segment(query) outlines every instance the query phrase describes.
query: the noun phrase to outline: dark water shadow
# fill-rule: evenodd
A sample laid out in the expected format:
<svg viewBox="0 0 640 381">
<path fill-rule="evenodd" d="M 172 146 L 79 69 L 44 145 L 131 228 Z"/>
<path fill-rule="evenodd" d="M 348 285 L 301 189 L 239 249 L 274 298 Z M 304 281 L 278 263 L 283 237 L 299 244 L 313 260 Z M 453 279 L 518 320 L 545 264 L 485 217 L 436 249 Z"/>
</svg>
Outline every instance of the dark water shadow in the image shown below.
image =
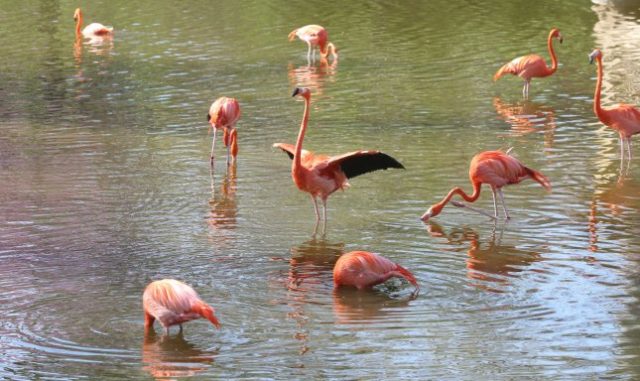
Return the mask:
<svg viewBox="0 0 640 381">
<path fill-rule="evenodd" d="M 185 340 L 181 331 L 175 336 L 156 335 L 152 330 L 144 338 L 142 348 L 142 357 L 143 369 L 156 379 L 163 380 L 185 377 L 190 377 L 202 372 L 210 368 L 214 362 L 215 356 L 219 353 L 216 351 L 202 350 L 193 344 Z"/>
</svg>

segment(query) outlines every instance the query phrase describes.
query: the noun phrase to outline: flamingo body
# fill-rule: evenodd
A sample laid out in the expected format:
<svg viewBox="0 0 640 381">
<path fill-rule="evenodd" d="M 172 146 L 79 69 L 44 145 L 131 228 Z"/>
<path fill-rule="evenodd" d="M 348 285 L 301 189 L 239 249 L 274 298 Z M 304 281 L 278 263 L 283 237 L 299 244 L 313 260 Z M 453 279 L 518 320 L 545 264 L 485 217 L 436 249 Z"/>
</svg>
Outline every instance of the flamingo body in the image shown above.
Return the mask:
<svg viewBox="0 0 640 381">
<path fill-rule="evenodd" d="M 210 124 L 209 132 L 212 128 L 214 133 L 212 144 L 211 157 L 211 163 L 213 164 L 216 133 L 217 129 L 223 129 L 223 141 L 227 149 L 227 162 L 228 164 L 230 153 L 235 161 L 238 152 L 237 133 L 235 126 L 240 117 L 240 106 L 236 99 L 223 96 L 214 101 L 211 106 L 207 115 L 207 119 Z"/>
<path fill-rule="evenodd" d="M 337 156 L 317 155 L 301 148 L 308 123 L 310 99 L 310 90 L 306 88 L 295 88 L 293 96 L 298 95 L 304 97 L 305 105 L 302 122 L 296 145 L 276 142 L 273 146 L 286 152 L 293 161 L 291 173 L 293 181 L 299 189 L 311 195 L 316 213 L 316 222 L 320 219 L 317 206 L 317 197 L 322 200 L 324 208 L 324 219 L 326 223 L 326 201 L 329 195 L 340 189 L 345 189 L 349 186 L 348 179 L 368 172 L 390 168 L 404 168 L 401 163 L 390 156 L 379 151 L 367 150 L 355 151 Z"/>
<path fill-rule="evenodd" d="M 328 41 L 328 34 L 325 28 L 319 25 L 308 25 L 295 29 L 288 34 L 289 41 L 293 41 L 297 37 L 308 44 L 308 59 L 311 59 L 312 52 L 315 48 L 319 48 L 321 57 L 326 59 L 330 54 L 334 59 L 338 58 L 337 50 L 333 44 Z"/>
<path fill-rule="evenodd" d="M 165 279 L 150 283 L 146 288 L 143 294 L 143 307 L 145 318 L 145 330 L 151 329 L 155 320 L 158 320 L 168 333 L 169 327 L 173 325 L 180 325 L 185 322 L 200 318 L 206 318 L 219 329 L 220 324 L 214 314 L 214 309 L 210 306 L 201 300 L 195 290 L 186 284 L 173 279 Z"/>
<path fill-rule="evenodd" d="M 107 37 L 113 35 L 113 27 L 107 27 L 99 23 L 92 23 L 83 28 L 82 27 L 83 20 L 83 16 L 80 8 L 76 8 L 74 15 L 74 19 L 76 22 L 76 36 L 79 37 L 81 36 L 85 38 Z"/>
<path fill-rule="evenodd" d="M 626 104 L 610 107 L 601 107 L 601 92 L 603 76 L 602 52 L 596 48 L 589 56 L 590 62 L 597 61 L 597 81 L 594 96 L 594 103 L 593 108 L 596 115 L 602 123 L 618 132 L 620 138 L 621 156 L 620 170 L 622 171 L 624 156 L 624 142 L 627 141 L 629 164 L 632 156 L 631 151 L 631 137 L 636 134 L 640 133 L 640 110 L 634 106 Z"/>
<path fill-rule="evenodd" d="M 362 251 L 354 251 L 342 255 L 337 261 L 333 269 L 334 283 L 335 287 L 345 286 L 354 287 L 361 289 L 369 288 L 382 283 L 393 277 L 397 277 L 404 278 L 417 288 L 419 287 L 413 274 L 403 267 L 380 255 L 374 253 Z"/>
<path fill-rule="evenodd" d="M 529 86 L 531 79 L 535 77 L 545 77 L 554 73 L 557 69 L 557 59 L 553 48 L 552 39 L 557 38 L 561 44 L 563 40 L 559 30 L 554 28 L 550 31 L 547 42 L 549 52 L 552 62 L 552 67 L 547 67 L 545 60 L 541 56 L 534 54 L 527 55 L 516 58 L 501 67 L 495 74 L 493 78 L 495 82 L 505 74 L 512 74 L 521 77 L 525 82 L 523 89 L 523 96 L 528 96 Z"/>
<path fill-rule="evenodd" d="M 469 175 L 470 180 L 473 186 L 473 195 L 467 195 L 461 188 L 457 187 L 453 188 L 442 201 L 429 208 L 421 218 L 425 222 L 434 216 L 438 215 L 455 194 L 459 195 L 468 202 L 474 202 L 479 198 L 480 194 L 481 184 L 486 184 L 490 186 L 492 190 L 494 199 L 494 214 L 493 218 L 497 218 L 496 192 L 501 198 L 506 219 L 510 218 L 507 211 L 501 189 L 503 186 L 519 183 L 525 179 L 530 178 L 539 183 L 549 191 L 551 187 L 549 180 L 541 173 L 525 166 L 518 160 L 507 153 L 500 151 L 486 151 L 478 154 L 473 158 L 470 164 Z M 466 207 L 472 210 L 475 210 L 461 203 L 457 203 L 456 206 Z"/>
</svg>

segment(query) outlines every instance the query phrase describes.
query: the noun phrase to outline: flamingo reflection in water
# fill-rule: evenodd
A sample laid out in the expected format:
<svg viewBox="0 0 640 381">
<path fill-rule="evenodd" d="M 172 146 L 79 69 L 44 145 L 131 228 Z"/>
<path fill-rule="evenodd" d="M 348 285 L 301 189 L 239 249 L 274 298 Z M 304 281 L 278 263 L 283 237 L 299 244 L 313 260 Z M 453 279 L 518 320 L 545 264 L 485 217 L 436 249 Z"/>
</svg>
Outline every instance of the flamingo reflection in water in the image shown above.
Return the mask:
<svg viewBox="0 0 640 381">
<path fill-rule="evenodd" d="M 291 85 L 295 87 L 304 87 L 309 88 L 311 92 L 320 96 L 323 94 L 325 84 L 334 81 L 334 77 L 337 72 L 337 65 L 338 61 L 334 60 L 330 65 L 326 59 L 321 59 L 317 66 L 309 62 L 305 65 L 296 68 L 291 63 L 288 68 L 288 75 Z"/>
<path fill-rule="evenodd" d="M 611 218 L 618 219 L 637 215 L 637 211 L 640 210 L 640 182 L 629 177 L 620 176 L 616 181 L 609 182 L 601 176 L 593 177 L 596 188 L 590 206 L 588 221 L 588 227 L 590 239 L 589 244 L 589 249 L 594 252 L 598 250 L 598 245 L 600 240 L 600 236 L 606 231 L 606 224 L 604 228 L 601 225 Z M 610 234 L 619 234 L 612 230 Z"/>
<path fill-rule="evenodd" d="M 384 320 L 388 317 L 395 317 L 397 311 L 407 308 L 411 301 L 418 297 L 414 292 L 408 297 L 390 297 L 387 293 L 373 292 L 362 292 L 354 288 L 342 288 L 335 288 L 333 292 L 333 311 L 336 324 L 369 324 Z"/>
<path fill-rule="evenodd" d="M 209 214 L 208 223 L 211 228 L 223 228 L 232 229 L 236 227 L 238 208 L 236 196 L 237 188 L 237 167 L 234 162 L 227 167 L 226 173 L 218 192 L 216 192 L 215 175 L 212 167 L 210 170 L 211 186 L 211 197 L 209 201 L 210 212 Z"/>
<path fill-rule="evenodd" d="M 556 124 L 555 110 L 551 107 L 527 100 L 519 101 L 515 103 L 504 102 L 500 97 L 494 97 L 493 102 L 494 108 L 500 117 L 511 126 L 511 134 L 514 136 L 522 136 L 536 132 L 544 132 L 544 144 L 545 148 L 551 148 L 553 147 Z"/>
<path fill-rule="evenodd" d="M 290 308 L 286 318 L 296 321 L 296 332 L 294 336 L 300 343 L 299 354 L 304 354 L 309 350 L 308 341 L 308 332 L 306 325 L 309 319 L 306 310 L 307 306 L 322 303 L 319 299 L 315 301 L 316 297 L 320 298 L 324 295 L 331 281 L 331 270 L 337 260 L 344 251 L 344 243 L 332 242 L 322 239 L 314 238 L 291 248 L 291 256 L 289 260 L 289 267 L 286 285 L 288 291 L 286 303 Z"/>
<path fill-rule="evenodd" d="M 470 228 L 456 228 L 446 233 L 442 227 L 431 221 L 427 226 L 428 233 L 433 237 L 442 238 L 457 251 L 457 248 L 466 243 L 469 245 L 466 261 L 467 277 L 482 282 L 472 284 L 478 288 L 494 292 L 503 292 L 505 291 L 490 284 L 509 285 L 509 278 L 514 278 L 528 266 L 542 260 L 540 254 L 522 250 L 514 245 L 507 245 L 502 243 L 505 226 L 502 226 L 498 235 L 496 231 L 496 225 L 493 226 L 489 239 L 483 242 L 479 233 Z"/>
<path fill-rule="evenodd" d="M 217 351 L 205 351 L 198 348 L 193 344 L 185 340 L 181 331 L 176 336 L 159 336 L 152 331 L 144 336 L 142 348 L 142 357 L 143 369 L 149 373 L 152 377 L 158 380 L 163 380 L 193 376 L 210 368 L 214 362 Z"/>
</svg>

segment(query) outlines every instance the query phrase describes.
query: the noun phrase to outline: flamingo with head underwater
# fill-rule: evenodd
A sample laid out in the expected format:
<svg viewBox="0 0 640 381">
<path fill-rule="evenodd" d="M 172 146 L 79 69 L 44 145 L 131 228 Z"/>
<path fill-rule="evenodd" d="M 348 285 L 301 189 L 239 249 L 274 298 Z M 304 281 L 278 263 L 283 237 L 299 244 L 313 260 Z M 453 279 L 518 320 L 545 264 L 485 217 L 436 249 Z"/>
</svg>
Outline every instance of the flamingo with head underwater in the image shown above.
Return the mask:
<svg viewBox="0 0 640 381">
<path fill-rule="evenodd" d="M 74 13 L 74 19 L 76 22 L 76 37 L 78 38 L 82 37 L 87 38 L 108 37 L 113 34 L 113 27 L 107 27 L 99 23 L 92 23 L 88 25 L 82 30 L 83 16 L 80 8 L 77 8 Z"/>
<path fill-rule="evenodd" d="M 395 277 L 404 278 L 417 288 L 415 292 L 419 292 L 419 286 L 413 274 L 405 268 L 382 256 L 374 253 L 363 251 L 354 251 L 342 255 L 337 261 L 333 269 L 334 283 L 335 287 L 340 287 L 345 286 L 360 289 L 366 289 L 385 282 L 389 279 Z"/>
<path fill-rule="evenodd" d="M 563 39 L 558 29 L 554 28 L 550 32 L 547 41 L 548 48 L 552 63 L 551 67 L 547 66 L 545 61 L 541 56 L 534 54 L 527 55 L 516 58 L 501 67 L 495 74 L 493 78 L 496 81 L 505 74 L 511 74 L 516 75 L 524 79 L 523 96 L 528 98 L 530 82 L 533 77 L 544 77 L 552 75 L 557 69 L 558 63 L 552 43 L 553 39 L 558 39 L 561 44 Z"/>
<path fill-rule="evenodd" d="M 338 58 L 338 54 L 334 44 L 328 41 L 328 33 L 324 27 L 317 25 L 307 25 L 293 30 L 288 36 L 289 41 L 293 41 L 297 37 L 308 44 L 308 50 L 307 59 L 309 62 L 312 58 L 316 58 L 314 52 L 315 48 L 319 48 L 321 58 L 326 59 L 330 54 L 336 61 Z"/>
<path fill-rule="evenodd" d="M 632 156 L 631 149 L 631 137 L 636 134 L 640 133 L 640 110 L 632 105 L 625 104 L 604 108 L 601 105 L 601 92 L 603 76 L 602 52 L 596 48 L 589 56 L 590 63 L 597 62 L 597 81 L 594 96 L 594 100 L 593 109 L 595 114 L 601 122 L 614 130 L 618 132 L 620 140 L 620 169 L 622 172 L 624 157 L 624 142 L 627 141 L 628 163 L 629 164 Z"/>
<path fill-rule="evenodd" d="M 292 95 L 303 97 L 305 104 L 302 121 L 296 144 L 275 143 L 273 146 L 286 152 L 293 161 L 291 171 L 293 181 L 299 189 L 310 194 L 313 203 L 316 216 L 316 225 L 320 219 L 318 208 L 317 198 L 320 198 L 323 204 L 323 220 L 326 229 L 326 208 L 327 198 L 337 190 L 349 187 L 348 179 L 373 171 L 391 168 L 404 168 L 402 164 L 387 154 L 373 150 L 360 150 L 336 156 L 317 155 L 302 148 L 304 138 L 307 128 L 310 111 L 310 90 L 306 88 L 296 88 Z"/>
<path fill-rule="evenodd" d="M 444 207 L 451 199 L 454 195 L 458 194 L 465 200 L 469 202 L 474 202 L 479 198 L 482 184 L 488 184 L 491 188 L 493 194 L 494 214 L 493 216 L 486 212 L 472 208 L 465 204 L 459 202 L 451 201 L 455 206 L 464 207 L 488 216 L 494 219 L 498 218 L 496 194 L 498 195 L 501 201 L 506 220 L 510 218 L 504 200 L 502 189 L 503 186 L 519 183 L 525 179 L 530 178 L 539 183 L 549 192 L 551 188 L 549 180 L 541 173 L 525 166 L 518 160 L 507 153 L 500 151 L 485 151 L 474 156 L 470 164 L 469 175 L 473 188 L 473 193 L 470 195 L 466 194 L 461 188 L 457 187 L 451 189 L 447 195 L 439 202 L 431 206 L 423 215 L 421 218 L 425 223 L 432 217 L 439 215 Z"/>
<path fill-rule="evenodd" d="M 223 130 L 223 141 L 227 149 L 227 165 L 231 154 L 235 163 L 238 152 L 237 133 L 236 124 L 240 116 L 240 107 L 238 101 L 234 98 L 225 97 L 223 96 L 215 100 L 210 107 L 207 117 L 208 122 L 210 123 L 209 132 L 213 129 L 213 136 L 210 160 L 212 167 L 214 162 L 214 151 L 216 136 L 216 132 L 219 128 Z"/>
<path fill-rule="evenodd" d="M 202 301 L 194 289 L 182 282 L 172 279 L 165 279 L 150 283 L 146 288 L 143 294 L 143 306 L 145 321 L 145 332 L 148 332 L 153 326 L 154 321 L 158 320 L 165 329 L 165 333 L 169 334 L 169 327 L 173 325 L 180 325 L 180 330 L 182 330 L 182 323 L 201 318 L 207 318 L 216 328 L 220 328 L 219 322 L 214 314 L 214 309 L 206 303 Z"/>
</svg>

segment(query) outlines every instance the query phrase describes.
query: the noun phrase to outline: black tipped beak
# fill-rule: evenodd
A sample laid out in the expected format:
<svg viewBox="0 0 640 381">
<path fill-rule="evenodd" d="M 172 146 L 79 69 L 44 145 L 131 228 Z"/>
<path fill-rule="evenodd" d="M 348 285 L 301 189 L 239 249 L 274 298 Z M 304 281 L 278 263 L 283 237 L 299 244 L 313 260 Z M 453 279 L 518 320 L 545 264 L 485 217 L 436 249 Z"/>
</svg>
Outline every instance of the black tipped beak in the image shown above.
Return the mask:
<svg viewBox="0 0 640 381">
<path fill-rule="evenodd" d="M 563 41 L 563 37 L 561 35 L 559 38 L 559 41 L 562 45 Z"/>
<path fill-rule="evenodd" d="M 207 121 L 209 122 L 211 119 L 211 115 L 209 114 L 207 114 Z"/>
<path fill-rule="evenodd" d="M 591 54 L 588 55 L 589 59 L 589 63 L 592 64 L 593 64 L 595 56 L 592 52 Z"/>
<path fill-rule="evenodd" d="M 296 87 L 293 92 L 292 94 L 292 98 L 293 97 L 299 94 L 300 92 L 300 88 L 298 88 Z"/>
</svg>

